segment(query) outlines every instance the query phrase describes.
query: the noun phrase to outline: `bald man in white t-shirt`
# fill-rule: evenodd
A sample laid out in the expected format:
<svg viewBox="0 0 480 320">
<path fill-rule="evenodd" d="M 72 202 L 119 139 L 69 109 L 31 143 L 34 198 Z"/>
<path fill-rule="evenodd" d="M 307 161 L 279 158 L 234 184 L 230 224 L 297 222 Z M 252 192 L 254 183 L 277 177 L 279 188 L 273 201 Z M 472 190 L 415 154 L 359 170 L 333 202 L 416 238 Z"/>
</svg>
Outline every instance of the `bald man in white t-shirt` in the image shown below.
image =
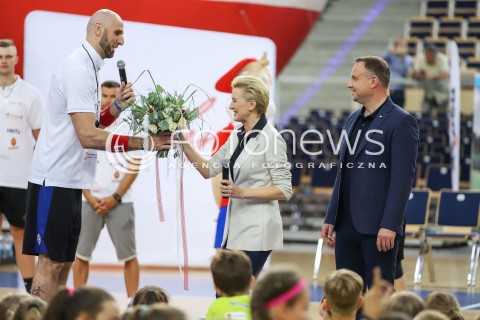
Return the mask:
<svg viewBox="0 0 480 320">
<path fill-rule="evenodd" d="M 25 231 L 23 253 L 39 257 L 32 285 L 32 294 L 48 301 L 60 286 L 66 285 L 70 269 L 74 261 L 81 227 L 82 189 L 92 188 L 96 168 L 97 150 L 112 152 L 124 152 L 144 149 L 143 138 L 113 134 L 102 129 L 111 125 L 122 111 L 135 101 L 135 94 L 131 83 L 123 83 L 112 106 L 100 111 L 99 76 L 100 68 L 105 64 L 104 59 L 112 58 L 117 48 L 124 44 L 123 30 L 123 21 L 117 13 L 107 9 L 103 9 L 96 12 L 91 16 L 87 25 L 86 40 L 64 60 L 52 77 L 43 126 L 35 150 L 29 177 Z M 171 148 L 171 135 L 161 134 L 146 140 L 145 150 L 167 150 Z"/>
<path fill-rule="evenodd" d="M 16 262 L 22 276 L 27 291 L 29 292 L 31 288 L 35 265 L 34 257 L 22 254 L 26 209 L 28 178 L 28 174 L 32 160 L 35 142 L 39 134 L 44 112 L 44 102 L 38 89 L 28 83 L 15 74 L 15 66 L 18 62 L 16 46 L 11 39 L 0 40 L 0 85 L 1 89 L 0 106 L 0 130 L 2 137 L 0 141 L 0 211 L 4 214 L 8 221 L 15 246 Z"/>
</svg>

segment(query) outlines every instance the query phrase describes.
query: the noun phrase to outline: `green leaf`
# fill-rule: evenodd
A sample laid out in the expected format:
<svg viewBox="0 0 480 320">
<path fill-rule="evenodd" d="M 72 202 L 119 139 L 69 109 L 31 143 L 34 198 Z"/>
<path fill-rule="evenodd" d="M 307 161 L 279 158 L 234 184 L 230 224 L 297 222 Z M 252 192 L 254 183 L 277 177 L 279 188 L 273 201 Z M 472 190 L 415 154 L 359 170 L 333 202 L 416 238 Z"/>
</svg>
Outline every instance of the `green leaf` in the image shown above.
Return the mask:
<svg viewBox="0 0 480 320">
<path fill-rule="evenodd" d="M 177 110 L 177 111 L 174 112 L 173 117 L 174 122 L 178 122 L 181 116 L 181 112 Z"/>
<path fill-rule="evenodd" d="M 168 121 L 164 120 L 163 119 L 160 123 L 159 121 L 159 127 L 160 131 L 167 131 L 169 129 L 169 125 Z"/>
<path fill-rule="evenodd" d="M 160 94 L 164 92 L 165 90 L 159 85 L 157 85 L 156 88 L 156 93 L 157 91 L 159 95 Z"/>
</svg>

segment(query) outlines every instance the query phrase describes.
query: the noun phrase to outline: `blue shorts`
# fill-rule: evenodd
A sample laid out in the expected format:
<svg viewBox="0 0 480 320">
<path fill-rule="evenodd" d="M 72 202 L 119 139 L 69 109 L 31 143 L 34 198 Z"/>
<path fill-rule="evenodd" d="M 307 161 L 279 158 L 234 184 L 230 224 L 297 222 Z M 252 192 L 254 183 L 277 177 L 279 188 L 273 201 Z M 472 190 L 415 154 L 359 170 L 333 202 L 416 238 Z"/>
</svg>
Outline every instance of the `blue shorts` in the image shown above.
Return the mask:
<svg viewBox="0 0 480 320">
<path fill-rule="evenodd" d="M 226 218 L 227 210 L 228 206 L 221 206 L 220 209 L 218 216 L 216 230 L 214 246 L 214 248 L 222 248 L 223 237 L 224 233 Z"/>
<path fill-rule="evenodd" d="M 73 262 L 75 258 L 76 249 L 81 228 L 81 209 L 82 203 L 81 194 L 82 190 L 56 187 L 50 187 L 29 183 L 27 194 L 27 210 L 23 246 L 23 253 L 29 255 L 34 255 L 45 254 L 52 260 L 58 262 Z"/>
</svg>

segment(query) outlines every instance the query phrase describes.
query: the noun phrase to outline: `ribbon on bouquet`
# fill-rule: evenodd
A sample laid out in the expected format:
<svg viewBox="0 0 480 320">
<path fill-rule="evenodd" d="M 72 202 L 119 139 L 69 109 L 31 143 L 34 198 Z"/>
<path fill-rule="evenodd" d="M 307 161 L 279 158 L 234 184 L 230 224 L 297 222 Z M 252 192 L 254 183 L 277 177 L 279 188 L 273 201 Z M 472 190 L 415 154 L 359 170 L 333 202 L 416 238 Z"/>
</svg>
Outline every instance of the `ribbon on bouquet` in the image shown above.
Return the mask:
<svg viewBox="0 0 480 320">
<path fill-rule="evenodd" d="M 157 197 L 156 195 L 157 201 L 157 205 L 159 216 L 160 221 L 163 222 L 165 221 L 164 213 L 163 208 L 161 192 L 160 178 L 159 167 L 158 159 L 155 154 L 155 163 L 156 177 L 156 181 Z"/>
<path fill-rule="evenodd" d="M 156 182 L 156 191 L 157 205 L 159 216 L 160 221 L 163 222 L 165 221 L 164 212 L 163 208 L 161 192 L 160 179 L 159 166 L 158 159 L 155 154 L 154 158 L 155 160 Z M 149 129 L 150 123 L 148 114 L 146 114 L 143 119 L 142 124 L 142 129 L 144 133 L 144 136 L 142 140 L 142 149 L 145 151 L 153 151 L 154 145 L 152 140 L 152 146 L 150 150 L 148 149 L 149 145 L 150 136 L 149 135 Z"/>
<path fill-rule="evenodd" d="M 189 274 L 188 255 L 188 248 L 186 230 L 186 225 L 184 201 L 184 168 L 185 160 L 182 146 L 178 146 L 176 151 L 180 154 L 177 158 L 176 173 L 177 201 L 176 205 L 177 227 L 177 246 L 177 253 L 179 269 L 184 278 L 184 288 L 187 292 L 189 289 L 188 274 Z M 155 156 L 156 174 L 157 204 L 161 223 L 165 221 L 162 202 L 159 166 L 158 158 Z M 183 270 L 182 268 L 180 246 L 180 241 L 182 247 L 181 251 L 183 252 Z"/>
<path fill-rule="evenodd" d="M 184 204 L 184 168 L 185 160 L 183 152 L 182 146 L 178 146 L 177 149 L 179 153 L 177 160 L 176 178 L 178 199 L 176 208 L 177 218 L 177 226 L 180 225 L 180 229 L 181 239 L 179 237 L 179 233 L 177 228 L 177 245 L 178 261 L 180 272 L 183 273 L 184 279 L 184 288 L 187 292 L 189 289 L 188 276 L 189 272 L 188 257 L 188 249 L 186 229 L 185 211 Z M 183 260 L 183 272 L 181 265 L 181 256 L 179 246 L 180 240 L 182 244 Z"/>
</svg>

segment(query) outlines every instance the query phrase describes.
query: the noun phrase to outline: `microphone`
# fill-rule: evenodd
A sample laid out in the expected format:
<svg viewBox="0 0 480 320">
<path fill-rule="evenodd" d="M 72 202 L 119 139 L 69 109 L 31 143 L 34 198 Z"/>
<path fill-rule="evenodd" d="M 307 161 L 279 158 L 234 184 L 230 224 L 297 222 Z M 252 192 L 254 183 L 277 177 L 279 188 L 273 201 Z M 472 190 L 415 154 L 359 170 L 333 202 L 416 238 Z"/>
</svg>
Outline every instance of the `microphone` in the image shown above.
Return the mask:
<svg viewBox="0 0 480 320">
<path fill-rule="evenodd" d="M 125 68 L 126 63 L 122 60 L 118 60 L 117 62 L 117 66 L 119 70 L 120 80 L 120 81 L 125 83 L 126 85 L 127 83 L 127 78 Z"/>
<path fill-rule="evenodd" d="M 221 160 L 222 168 L 222 180 L 229 180 L 229 159 L 223 159 Z M 227 197 L 222 197 L 225 198 L 229 198 Z"/>
</svg>

